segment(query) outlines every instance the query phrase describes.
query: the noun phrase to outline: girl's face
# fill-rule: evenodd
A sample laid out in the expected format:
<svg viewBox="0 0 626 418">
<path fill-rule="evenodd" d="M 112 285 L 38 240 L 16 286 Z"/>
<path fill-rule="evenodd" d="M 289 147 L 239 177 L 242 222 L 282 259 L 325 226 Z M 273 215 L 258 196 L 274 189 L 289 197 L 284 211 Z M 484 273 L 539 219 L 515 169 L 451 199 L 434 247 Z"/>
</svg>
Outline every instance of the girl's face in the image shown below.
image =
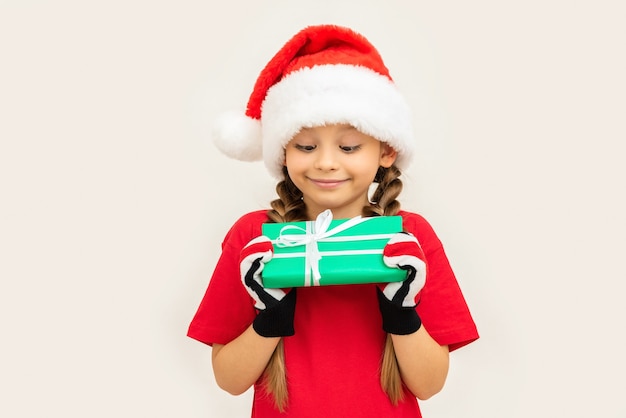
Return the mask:
<svg viewBox="0 0 626 418">
<path fill-rule="evenodd" d="M 303 129 L 286 145 L 285 165 L 291 179 L 303 194 L 303 198 L 307 207 L 309 219 L 315 219 L 319 213 L 327 209 L 331 210 L 335 219 L 349 218 L 360 215 L 364 206 L 368 204 L 368 191 L 380 166 L 389 167 L 394 163 L 397 154 L 394 149 L 372 137 L 359 132 L 352 125 L 337 124 Z"/>
</svg>

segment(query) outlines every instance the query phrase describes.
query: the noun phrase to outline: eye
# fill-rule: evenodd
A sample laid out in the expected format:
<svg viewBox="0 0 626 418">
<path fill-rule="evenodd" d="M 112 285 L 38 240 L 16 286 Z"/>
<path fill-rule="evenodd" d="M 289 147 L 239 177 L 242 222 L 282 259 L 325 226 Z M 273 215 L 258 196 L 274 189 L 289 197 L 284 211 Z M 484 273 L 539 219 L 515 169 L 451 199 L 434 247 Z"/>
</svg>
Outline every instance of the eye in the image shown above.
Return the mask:
<svg viewBox="0 0 626 418">
<path fill-rule="evenodd" d="M 294 144 L 294 147 L 298 150 L 305 152 L 310 152 L 312 151 L 317 147 L 314 145 L 296 144 Z"/>
<path fill-rule="evenodd" d="M 360 149 L 362 145 L 358 145 L 348 146 L 343 145 L 339 147 L 341 150 L 347 153 L 351 153 L 356 151 Z"/>
</svg>

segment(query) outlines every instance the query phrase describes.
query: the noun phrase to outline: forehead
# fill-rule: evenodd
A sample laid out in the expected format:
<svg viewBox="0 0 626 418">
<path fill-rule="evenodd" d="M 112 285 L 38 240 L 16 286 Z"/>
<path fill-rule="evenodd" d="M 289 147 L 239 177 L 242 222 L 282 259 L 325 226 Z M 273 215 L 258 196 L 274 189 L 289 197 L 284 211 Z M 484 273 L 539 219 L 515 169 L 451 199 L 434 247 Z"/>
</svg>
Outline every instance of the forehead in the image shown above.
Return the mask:
<svg viewBox="0 0 626 418">
<path fill-rule="evenodd" d="M 331 135 L 336 136 L 341 135 L 347 133 L 357 133 L 364 136 L 368 136 L 349 124 L 332 124 L 330 125 L 325 125 L 310 127 L 303 127 L 296 135 L 296 136 L 300 135 L 301 137 L 303 135 L 315 137 L 316 136 Z"/>
</svg>

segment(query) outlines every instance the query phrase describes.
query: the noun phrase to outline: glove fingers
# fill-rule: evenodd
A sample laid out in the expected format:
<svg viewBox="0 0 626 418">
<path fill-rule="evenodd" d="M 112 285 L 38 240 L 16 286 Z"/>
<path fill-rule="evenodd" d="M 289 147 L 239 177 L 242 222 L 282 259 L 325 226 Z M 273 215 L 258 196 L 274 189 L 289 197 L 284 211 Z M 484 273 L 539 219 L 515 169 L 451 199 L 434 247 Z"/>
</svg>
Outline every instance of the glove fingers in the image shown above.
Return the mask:
<svg viewBox="0 0 626 418">
<path fill-rule="evenodd" d="M 255 293 L 258 295 L 258 299 L 265 307 L 256 306 L 260 309 L 270 308 L 274 306 L 285 297 L 286 293 L 281 289 L 266 289 L 259 285 L 259 287 L 255 289 Z"/>
<path fill-rule="evenodd" d="M 241 276 L 250 296 L 255 300 L 257 309 L 264 309 L 275 305 L 277 301 L 283 298 L 285 294 L 281 289 L 265 289 L 262 284 L 261 273 L 265 264 L 270 261 L 273 255 L 273 247 L 271 241 L 266 236 L 259 236 L 248 243 L 242 250 L 240 264 Z"/>
<path fill-rule="evenodd" d="M 395 305 L 400 306 L 414 306 L 414 301 L 415 295 L 410 293 L 412 286 L 411 286 L 415 279 L 415 269 L 409 266 L 401 266 L 400 268 L 407 271 L 407 277 L 404 281 L 400 282 L 400 286 L 397 291 L 393 296 L 391 300 Z"/>
<path fill-rule="evenodd" d="M 259 236 L 251 241 L 242 249 L 240 257 L 240 262 L 243 262 L 246 258 L 250 257 L 254 259 L 258 258 L 256 254 L 263 254 L 263 259 L 261 260 L 265 263 L 272 259 L 273 251 L 273 246 L 270 239 L 265 236 Z"/>
<path fill-rule="evenodd" d="M 403 282 L 392 282 L 387 284 L 382 288 L 382 292 L 386 298 L 390 301 L 394 299 L 394 295 L 398 292 Z"/>
<path fill-rule="evenodd" d="M 255 307 L 260 310 L 275 306 L 285 295 L 284 291 L 280 289 L 267 289 L 263 287 L 260 273 L 262 270 L 264 265 L 261 261 L 262 257 L 259 257 L 250 263 L 250 267 L 244 275 L 244 283 L 249 293 L 256 301 Z"/>
<path fill-rule="evenodd" d="M 386 265 L 390 267 L 395 267 L 401 264 L 410 264 L 412 259 L 418 259 L 423 263 L 425 258 L 422 250 L 417 240 L 413 235 L 406 233 L 397 233 L 388 242 L 384 248 L 383 253 L 383 260 Z M 404 262 L 399 262 L 403 259 L 407 260 Z"/>
<path fill-rule="evenodd" d="M 426 267 L 424 254 L 416 238 L 412 235 L 408 233 L 398 233 L 391 238 L 383 250 L 383 261 L 388 267 L 401 269 L 407 272 L 405 280 L 401 282 L 391 283 L 385 286 L 383 290 L 384 296 L 395 305 L 399 307 L 411 307 L 415 306 L 415 298 L 424 285 L 425 281 Z"/>
<path fill-rule="evenodd" d="M 294 289 L 288 293 L 281 289 L 266 289 L 263 285 L 261 274 L 266 263 L 272 259 L 273 253 L 273 246 L 271 240 L 263 235 L 252 240 L 242 249 L 240 257 L 240 267 L 241 279 L 247 292 L 255 302 L 255 308 L 259 310 L 253 322 L 253 327 L 258 334 L 266 337 L 289 336 L 294 334 L 293 323 L 294 318 L 296 294 Z"/>
<path fill-rule="evenodd" d="M 416 270 L 411 266 L 400 266 L 400 268 L 407 271 L 407 277 L 404 281 L 398 282 L 392 282 L 385 285 L 381 290 L 384 296 L 395 305 L 399 307 L 414 307 L 416 303 L 415 298 L 423 286 L 423 279 L 421 283 L 416 280 Z"/>
</svg>

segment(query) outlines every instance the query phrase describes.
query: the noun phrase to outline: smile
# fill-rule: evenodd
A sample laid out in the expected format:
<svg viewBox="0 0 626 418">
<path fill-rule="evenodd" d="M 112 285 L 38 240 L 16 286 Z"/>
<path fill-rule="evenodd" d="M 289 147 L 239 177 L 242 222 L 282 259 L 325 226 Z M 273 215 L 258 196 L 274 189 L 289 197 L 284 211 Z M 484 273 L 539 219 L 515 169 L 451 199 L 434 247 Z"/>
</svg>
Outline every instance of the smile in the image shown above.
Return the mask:
<svg viewBox="0 0 626 418">
<path fill-rule="evenodd" d="M 316 186 L 322 188 L 335 188 L 343 184 L 346 180 L 326 179 L 314 179 L 310 178 L 309 180 Z"/>
</svg>

